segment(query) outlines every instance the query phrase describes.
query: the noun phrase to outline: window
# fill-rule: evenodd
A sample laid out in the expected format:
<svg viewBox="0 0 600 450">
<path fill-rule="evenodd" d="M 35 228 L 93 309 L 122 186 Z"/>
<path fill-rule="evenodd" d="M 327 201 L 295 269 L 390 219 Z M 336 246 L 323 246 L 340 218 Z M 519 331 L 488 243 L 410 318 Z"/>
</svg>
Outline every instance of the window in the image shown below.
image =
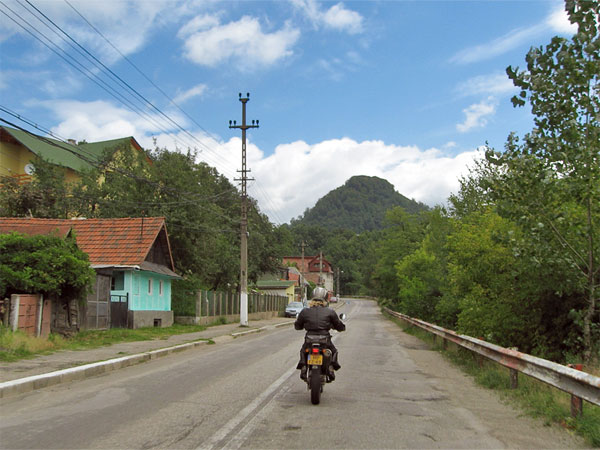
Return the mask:
<svg viewBox="0 0 600 450">
<path fill-rule="evenodd" d="M 124 290 L 124 272 L 122 271 L 115 271 L 114 273 L 113 271 L 113 275 L 111 278 L 111 290 L 117 290 L 121 291 Z"/>
<path fill-rule="evenodd" d="M 152 281 L 154 280 L 150 279 L 148 281 L 148 294 L 152 294 L 152 286 L 153 288 L 152 283 L 153 285 Z"/>
<path fill-rule="evenodd" d="M 163 294 L 163 280 L 160 280 L 159 283 L 159 295 L 162 296 Z"/>
</svg>

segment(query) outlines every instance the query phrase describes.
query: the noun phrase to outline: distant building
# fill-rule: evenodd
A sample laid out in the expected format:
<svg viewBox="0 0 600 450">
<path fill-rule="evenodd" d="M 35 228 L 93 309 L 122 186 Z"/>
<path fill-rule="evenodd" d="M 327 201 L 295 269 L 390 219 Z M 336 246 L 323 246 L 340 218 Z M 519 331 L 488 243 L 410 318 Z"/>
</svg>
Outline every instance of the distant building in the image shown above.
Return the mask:
<svg viewBox="0 0 600 450">
<path fill-rule="evenodd" d="M 283 296 L 287 296 L 288 300 L 288 303 L 295 301 L 295 281 L 268 280 L 263 281 L 258 281 L 256 285 L 259 291 L 268 294 Z"/>
<path fill-rule="evenodd" d="M 283 258 L 283 264 L 289 266 L 293 266 L 298 269 L 307 281 L 309 281 L 324 287 L 329 291 L 333 292 L 334 284 L 334 273 L 331 265 L 326 258 L 320 258 L 318 254 L 315 256 L 304 256 L 304 267 L 302 264 L 303 257 L 299 256 L 287 256 Z"/>
</svg>

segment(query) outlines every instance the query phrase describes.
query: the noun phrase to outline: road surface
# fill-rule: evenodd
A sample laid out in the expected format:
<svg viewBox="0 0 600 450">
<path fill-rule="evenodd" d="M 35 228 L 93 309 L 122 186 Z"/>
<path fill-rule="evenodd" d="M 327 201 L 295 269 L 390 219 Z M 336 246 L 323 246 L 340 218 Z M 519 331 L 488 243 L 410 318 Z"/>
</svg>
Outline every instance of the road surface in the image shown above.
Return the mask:
<svg viewBox="0 0 600 450">
<path fill-rule="evenodd" d="M 334 336 L 342 367 L 335 382 L 327 385 L 319 406 L 311 405 L 309 393 L 295 368 L 303 334 L 288 327 L 219 342 L 75 383 L 60 385 L 24 395 L 0 400 L 0 448 L 113 449 L 173 449 L 253 448 L 260 449 L 353 448 L 574 448 L 583 446 L 583 442 L 561 430 L 526 417 L 503 403 L 492 393 L 480 388 L 414 337 L 404 334 L 396 325 L 382 317 L 376 303 L 364 300 L 351 300 L 337 311 L 348 313 L 347 331 Z"/>
</svg>

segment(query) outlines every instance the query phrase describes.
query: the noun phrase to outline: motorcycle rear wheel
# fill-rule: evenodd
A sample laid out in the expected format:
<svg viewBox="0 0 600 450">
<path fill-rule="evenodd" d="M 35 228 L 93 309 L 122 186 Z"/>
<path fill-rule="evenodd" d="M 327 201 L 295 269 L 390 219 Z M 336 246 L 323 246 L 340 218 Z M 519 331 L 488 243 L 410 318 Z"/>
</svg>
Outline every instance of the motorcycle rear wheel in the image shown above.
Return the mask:
<svg viewBox="0 0 600 450">
<path fill-rule="evenodd" d="M 316 369 L 310 371 L 309 378 L 310 387 L 311 393 L 311 403 L 317 406 L 320 402 L 321 388 L 321 383 L 320 370 Z"/>
</svg>

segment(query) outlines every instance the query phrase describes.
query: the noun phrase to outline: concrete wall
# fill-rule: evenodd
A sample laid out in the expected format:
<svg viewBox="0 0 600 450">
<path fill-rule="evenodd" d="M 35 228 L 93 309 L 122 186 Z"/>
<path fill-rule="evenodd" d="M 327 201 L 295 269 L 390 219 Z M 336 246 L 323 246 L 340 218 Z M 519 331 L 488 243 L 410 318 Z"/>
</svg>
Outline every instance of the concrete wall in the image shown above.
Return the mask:
<svg viewBox="0 0 600 450">
<path fill-rule="evenodd" d="M 240 322 L 240 315 L 238 314 L 236 315 L 212 316 L 205 317 L 177 316 L 175 318 L 175 322 L 186 325 L 207 325 L 217 321 L 219 317 L 223 317 L 229 322 Z M 269 319 L 280 315 L 278 311 L 269 311 L 265 312 L 250 313 L 248 316 L 250 320 L 258 320 Z"/>
<path fill-rule="evenodd" d="M 150 327 L 158 326 L 163 327 L 168 327 L 172 325 L 174 321 L 173 311 L 143 311 L 139 310 L 135 311 L 130 310 L 128 318 L 130 326 L 133 328 Z M 155 326 L 155 320 L 157 324 Z"/>
</svg>

